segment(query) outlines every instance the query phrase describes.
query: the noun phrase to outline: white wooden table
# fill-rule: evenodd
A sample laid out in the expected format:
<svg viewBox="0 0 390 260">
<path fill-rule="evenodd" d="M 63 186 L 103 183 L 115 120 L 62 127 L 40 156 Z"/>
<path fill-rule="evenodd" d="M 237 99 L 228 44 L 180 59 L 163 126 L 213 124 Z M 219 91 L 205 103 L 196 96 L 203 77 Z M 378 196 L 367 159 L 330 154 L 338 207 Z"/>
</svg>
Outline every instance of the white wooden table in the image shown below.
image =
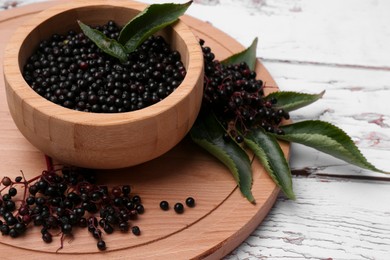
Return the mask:
<svg viewBox="0 0 390 260">
<path fill-rule="evenodd" d="M 259 37 L 258 55 L 275 79 L 281 90 L 317 93 L 326 90 L 324 98 L 309 107 L 291 113 L 294 121 L 317 119 L 330 122 L 340 127 L 350 135 L 367 158 L 379 168 L 390 171 L 390 104 L 390 1 L 384 0 L 293 0 L 195 0 L 187 14 L 210 23 L 234 37 L 247 47 L 255 37 Z M 294 177 L 294 187 L 297 197 L 296 201 L 287 200 L 281 194 L 265 221 L 242 244 L 225 259 L 390 259 L 390 177 L 360 169 L 306 147 L 292 144 L 290 162 Z M 32 3 L 38 0 L 0 1 L 0 9 Z M 147 3 L 156 3 L 164 1 L 142 0 Z"/>
</svg>

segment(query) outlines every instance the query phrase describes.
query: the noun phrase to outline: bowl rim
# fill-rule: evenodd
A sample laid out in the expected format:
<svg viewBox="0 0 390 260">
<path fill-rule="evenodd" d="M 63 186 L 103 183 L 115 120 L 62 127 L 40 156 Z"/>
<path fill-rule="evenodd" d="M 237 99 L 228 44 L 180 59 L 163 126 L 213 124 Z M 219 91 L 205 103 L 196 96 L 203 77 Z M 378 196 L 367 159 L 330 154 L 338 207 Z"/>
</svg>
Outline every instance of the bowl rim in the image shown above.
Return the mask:
<svg viewBox="0 0 390 260">
<path fill-rule="evenodd" d="M 115 113 L 98 113 L 78 111 L 61 106 L 50 101 L 41 96 L 32 89 L 23 78 L 20 68 L 19 59 L 20 50 L 24 42 L 31 32 L 41 24 L 47 21 L 51 17 L 75 9 L 86 7 L 111 6 L 123 8 L 134 9 L 141 11 L 145 9 L 148 5 L 143 3 L 119 0 L 114 1 L 98 0 L 92 2 L 83 0 L 76 0 L 49 8 L 39 13 L 33 17 L 22 26 L 17 29 L 8 43 L 4 54 L 3 69 L 4 76 L 9 84 L 13 92 L 21 98 L 22 102 L 22 106 L 28 106 L 35 112 L 41 113 L 48 117 L 80 125 L 95 126 L 107 126 L 142 121 L 146 119 L 155 117 L 163 113 L 182 101 L 187 96 L 191 93 L 203 71 L 203 66 L 198 65 L 203 58 L 203 54 L 196 38 L 189 27 L 179 18 L 177 22 L 171 26 L 186 43 L 188 51 L 188 65 L 186 69 L 187 73 L 181 84 L 169 95 L 160 101 L 145 108 L 129 112 Z M 189 76 L 189 72 L 191 72 L 193 76 Z M 16 73 L 14 68 L 17 67 Z"/>
</svg>

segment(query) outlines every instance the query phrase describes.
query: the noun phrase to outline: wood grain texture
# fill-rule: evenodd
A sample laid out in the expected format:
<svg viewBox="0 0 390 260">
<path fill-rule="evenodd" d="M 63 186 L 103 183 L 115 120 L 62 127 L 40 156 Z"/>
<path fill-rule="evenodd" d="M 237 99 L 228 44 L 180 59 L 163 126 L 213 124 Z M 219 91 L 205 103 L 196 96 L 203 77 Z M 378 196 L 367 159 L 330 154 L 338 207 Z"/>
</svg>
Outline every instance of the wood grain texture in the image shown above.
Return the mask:
<svg viewBox="0 0 390 260">
<path fill-rule="evenodd" d="M 4 58 L 4 70 L 7 99 L 11 115 L 22 134 L 35 146 L 46 154 L 66 164 L 84 167 L 102 169 L 121 168 L 136 165 L 158 157 L 173 147 L 188 133 L 198 114 L 201 104 L 203 85 L 203 56 L 200 46 L 190 29 L 182 22 L 176 23 L 160 32 L 173 48 L 181 53 L 182 61 L 187 70 L 187 74 L 180 86 L 170 95 L 154 105 L 140 110 L 124 113 L 88 113 L 71 110 L 57 105 L 41 97 L 28 86 L 21 75 L 21 70 L 41 40 L 49 38 L 53 33 L 63 34 L 72 29 L 78 31 L 77 19 L 89 25 L 99 25 L 113 18 L 120 25 L 126 24 L 128 20 L 146 7 L 146 5 L 129 1 L 85 1 L 81 0 L 50 8 L 35 16 L 17 30 L 8 43 Z M 130 133 L 132 137 L 128 139 Z"/>
<path fill-rule="evenodd" d="M 257 162 L 253 163 L 254 176 L 253 191 L 257 203 L 253 205 L 244 199 L 234 183 L 232 176 L 221 164 L 186 139 L 165 155 L 148 163 L 134 167 L 115 171 L 101 171 L 101 182 L 113 184 L 130 183 L 135 194 L 141 195 L 146 212 L 133 223 L 139 225 L 143 234 L 138 237 L 127 234 L 116 234 L 104 236 L 108 247 L 107 253 L 98 252 L 93 238 L 84 229 L 77 233 L 74 238 L 66 238 L 63 249 L 58 252 L 62 259 L 73 259 L 77 257 L 92 257 L 96 259 L 128 259 L 131 254 L 131 259 L 188 259 L 193 258 L 220 259 L 236 247 L 259 225 L 272 206 L 278 194 L 279 190 Z M 18 176 L 22 169 L 27 178 L 37 175 L 45 168 L 43 154 L 26 141 L 14 125 L 5 102 L 3 81 L 0 81 L 1 90 L 0 95 L 0 112 L 1 116 L 0 135 L 0 171 L 11 177 Z M 41 241 L 39 229 L 33 228 L 27 235 L 18 239 L 7 237 L 0 237 L 0 259 L 7 259 L 43 259 L 56 256 L 55 252 L 59 246 L 59 236 L 55 237 L 53 243 L 48 245 Z M 192 27 L 195 34 L 205 39 L 216 53 L 219 60 L 244 48 L 228 36 L 209 25 L 190 17 L 185 17 L 182 19 Z M 0 40 L 1 54 L 5 45 L 6 39 L 29 15 L 56 3 L 50 2 L 24 8 L 16 9 L 18 15 L 14 19 L 11 11 L 0 19 L 0 31 L 5 37 Z M 173 210 L 167 212 L 161 211 L 158 207 L 159 202 L 164 199 L 172 204 L 178 201 L 182 201 L 189 196 L 194 196 L 198 205 L 192 209 L 187 208 L 183 215 L 174 214 Z M 262 64 L 258 63 L 257 73 L 271 85 L 266 91 L 277 91 L 277 85 Z M 283 149 L 287 157 L 289 148 L 284 143 Z"/>
</svg>

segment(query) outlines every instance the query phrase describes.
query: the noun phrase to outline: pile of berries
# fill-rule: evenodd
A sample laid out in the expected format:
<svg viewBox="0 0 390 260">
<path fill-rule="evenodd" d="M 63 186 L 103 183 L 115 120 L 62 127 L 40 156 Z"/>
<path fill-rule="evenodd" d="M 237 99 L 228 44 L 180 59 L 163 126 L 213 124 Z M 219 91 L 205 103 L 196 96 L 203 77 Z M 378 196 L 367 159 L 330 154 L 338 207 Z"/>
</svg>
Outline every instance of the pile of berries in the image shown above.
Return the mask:
<svg viewBox="0 0 390 260">
<path fill-rule="evenodd" d="M 116 186 L 112 188 L 96 184 L 96 177 L 90 170 L 68 167 L 64 167 L 60 170 L 43 171 L 42 174 L 29 180 L 25 179 L 24 175 L 19 176 L 12 180 L 8 177 L 4 177 L 1 182 L 0 197 L 0 232 L 4 235 L 8 235 L 15 238 L 25 233 L 28 225 L 33 225 L 41 228 L 42 240 L 47 243 L 51 243 L 53 234 L 61 233 L 61 249 L 63 245 L 64 236 L 71 235 L 75 228 L 86 228 L 96 240 L 98 249 L 105 250 L 106 246 L 102 233 L 110 234 L 117 230 L 124 232 L 131 231 L 135 235 L 140 235 L 140 228 L 135 225 L 131 226 L 130 221 L 136 219 L 138 215 L 145 212 L 139 195 L 131 195 L 131 189 L 129 185 Z M 18 189 L 24 192 L 17 197 Z"/>
<path fill-rule="evenodd" d="M 204 59 L 205 75 L 204 92 L 202 104 L 202 108 L 203 112 L 213 112 L 226 129 L 227 133 L 226 138 L 234 138 L 239 143 L 243 141 L 243 137 L 237 132 L 245 133 L 253 127 L 261 127 L 267 131 L 279 134 L 283 134 L 282 130 L 277 128 L 283 119 L 289 119 L 289 115 L 286 111 L 276 108 L 277 100 L 264 98 L 264 82 L 260 79 L 256 79 L 256 72 L 249 69 L 248 65 L 244 62 L 234 65 L 225 65 L 220 63 L 215 57 L 210 48 L 204 45 L 204 41 L 200 39 L 200 44 L 202 48 Z"/>
<path fill-rule="evenodd" d="M 91 40 L 82 33 L 70 31 L 65 35 L 54 34 L 50 39 L 42 41 L 36 51 L 27 61 L 23 70 L 24 78 L 34 91 L 48 100 L 64 107 L 80 111 L 102 113 L 110 113 L 134 111 L 154 104 L 162 100 L 175 90 L 183 80 L 186 74 L 186 70 L 181 60 L 181 56 L 179 52 L 171 49 L 169 44 L 160 36 L 151 36 L 139 46 L 136 50 L 128 55 L 128 61 L 123 63 L 100 50 Z M 114 39 L 118 38 L 120 29 L 113 21 L 109 21 L 106 25 L 95 27 L 108 37 Z"/>
</svg>

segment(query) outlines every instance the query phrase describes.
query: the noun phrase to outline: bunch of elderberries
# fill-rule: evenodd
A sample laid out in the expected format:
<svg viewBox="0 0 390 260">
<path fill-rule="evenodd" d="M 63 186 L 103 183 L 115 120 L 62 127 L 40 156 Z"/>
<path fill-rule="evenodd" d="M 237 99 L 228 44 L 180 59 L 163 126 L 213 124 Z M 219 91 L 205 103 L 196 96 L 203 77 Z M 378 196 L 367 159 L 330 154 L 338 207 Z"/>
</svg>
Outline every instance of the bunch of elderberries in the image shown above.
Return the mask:
<svg viewBox="0 0 390 260">
<path fill-rule="evenodd" d="M 16 238 L 24 234 L 29 227 L 36 226 L 41 227 L 42 240 L 47 243 L 52 242 L 53 234 L 61 234 L 61 245 L 59 249 L 63 248 L 63 240 L 66 235 L 71 235 L 75 228 L 86 228 L 97 241 L 97 247 L 101 250 L 105 250 L 106 246 L 102 233 L 110 234 L 117 230 L 124 232 L 131 230 L 134 235 L 140 235 L 140 230 L 138 226 L 131 226 L 130 221 L 145 212 L 139 195 L 131 195 L 131 189 L 129 185 L 116 186 L 111 188 L 105 185 L 97 185 L 95 174 L 90 170 L 71 167 L 64 167 L 57 170 L 44 170 L 42 174 L 31 179 L 27 180 L 23 174 L 12 180 L 8 177 L 2 177 L 0 189 L 0 224 L 0 233 Z M 17 196 L 18 190 L 22 192 L 22 196 Z"/>
<path fill-rule="evenodd" d="M 246 63 L 242 62 L 235 65 L 225 65 L 216 59 L 214 54 L 209 47 L 204 46 L 204 41 L 200 40 L 204 57 L 205 76 L 204 91 L 202 107 L 203 112 L 208 112 L 212 111 L 223 125 L 227 131 L 226 138 L 232 137 L 239 143 L 243 142 L 243 137 L 238 132 L 245 133 L 252 127 L 261 127 L 268 132 L 272 132 L 278 134 L 283 134 L 283 131 L 278 127 L 283 119 L 289 119 L 289 113 L 276 107 L 277 100 L 273 98 L 267 99 L 264 95 L 264 82 L 260 79 L 256 79 L 256 72 L 251 70 Z"/>
</svg>

